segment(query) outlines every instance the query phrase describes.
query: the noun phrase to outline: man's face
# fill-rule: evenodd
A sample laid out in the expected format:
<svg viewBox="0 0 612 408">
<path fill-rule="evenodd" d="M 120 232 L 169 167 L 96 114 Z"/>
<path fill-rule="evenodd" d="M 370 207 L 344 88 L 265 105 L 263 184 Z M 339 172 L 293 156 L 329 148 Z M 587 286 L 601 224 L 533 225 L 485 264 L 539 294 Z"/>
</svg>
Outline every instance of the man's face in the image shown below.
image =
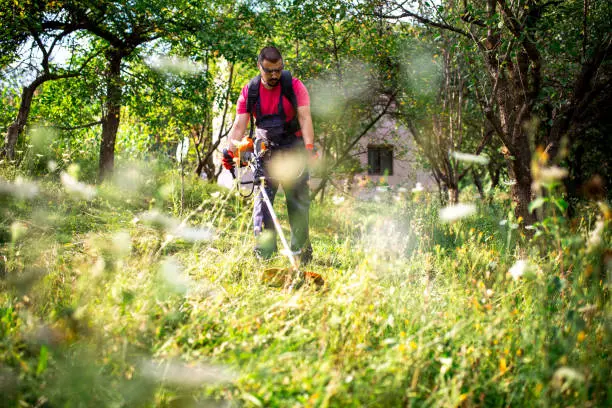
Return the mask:
<svg viewBox="0 0 612 408">
<path fill-rule="evenodd" d="M 278 85 L 283 67 L 283 61 L 271 62 L 264 59 L 262 63 L 258 65 L 262 78 L 267 85 L 273 87 Z"/>
</svg>

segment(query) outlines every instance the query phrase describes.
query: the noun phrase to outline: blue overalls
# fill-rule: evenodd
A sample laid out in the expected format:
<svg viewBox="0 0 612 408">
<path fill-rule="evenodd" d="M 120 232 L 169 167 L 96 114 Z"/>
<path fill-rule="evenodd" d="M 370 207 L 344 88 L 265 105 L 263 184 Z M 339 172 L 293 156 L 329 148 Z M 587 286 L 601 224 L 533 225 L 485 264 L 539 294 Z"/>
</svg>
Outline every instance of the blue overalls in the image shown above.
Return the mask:
<svg viewBox="0 0 612 408">
<path fill-rule="evenodd" d="M 277 114 L 262 115 L 259 98 L 255 104 L 256 116 L 256 135 L 255 142 L 258 147 L 262 141 L 266 143 L 267 152 L 264 158 L 262 167 L 266 193 L 273 204 L 278 188 L 281 184 L 285 193 L 289 221 L 291 229 L 291 249 L 294 254 L 299 255 L 302 264 L 308 263 L 312 256 L 312 249 L 309 239 L 309 217 L 310 193 L 308 184 L 309 176 L 307 167 L 298 179 L 287 182 L 280 182 L 271 177 L 268 168 L 269 160 L 280 152 L 285 152 L 290 150 L 306 154 L 303 139 L 287 129 L 287 123 L 282 101 L 283 95 L 281 91 Z M 255 251 L 256 255 L 262 258 L 269 258 L 277 249 L 275 229 L 271 215 L 260 192 L 255 197 L 253 217 L 254 229 L 256 240 Z"/>
</svg>

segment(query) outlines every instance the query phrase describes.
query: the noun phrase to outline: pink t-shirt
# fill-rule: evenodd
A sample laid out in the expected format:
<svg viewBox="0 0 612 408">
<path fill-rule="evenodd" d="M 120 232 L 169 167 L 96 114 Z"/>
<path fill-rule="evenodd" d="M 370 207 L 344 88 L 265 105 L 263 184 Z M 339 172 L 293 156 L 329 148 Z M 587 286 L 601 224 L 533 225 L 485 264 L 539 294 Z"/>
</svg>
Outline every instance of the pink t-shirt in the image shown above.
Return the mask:
<svg viewBox="0 0 612 408">
<path fill-rule="evenodd" d="M 262 115 L 278 114 L 278 105 L 281 89 L 280 84 L 272 89 L 268 89 L 260 82 L 259 97 L 259 101 Z M 302 82 L 296 78 L 292 78 L 292 83 L 297 101 L 297 106 L 308 106 L 310 102 L 308 91 Z M 247 113 L 248 83 L 242 90 L 237 103 L 237 114 L 242 114 Z M 292 120 L 296 114 L 289 100 L 283 95 L 283 107 L 287 121 Z M 301 132 L 297 132 L 297 136 L 301 136 Z M 255 108 L 252 115 L 256 116 Z"/>
</svg>

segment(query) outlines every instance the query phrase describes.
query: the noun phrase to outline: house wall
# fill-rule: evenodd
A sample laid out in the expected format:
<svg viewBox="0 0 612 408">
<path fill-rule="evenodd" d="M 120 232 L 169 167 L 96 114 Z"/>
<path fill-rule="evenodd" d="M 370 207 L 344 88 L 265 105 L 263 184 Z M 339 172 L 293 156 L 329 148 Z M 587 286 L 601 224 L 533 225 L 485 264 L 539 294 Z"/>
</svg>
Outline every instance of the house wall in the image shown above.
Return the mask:
<svg viewBox="0 0 612 408">
<path fill-rule="evenodd" d="M 421 168 L 416 161 L 417 150 L 410 132 L 407 128 L 397 123 L 391 118 L 385 116 L 379 122 L 368 134 L 363 137 L 356 149 L 356 152 L 364 171 L 355 175 L 354 183 L 359 184 L 365 177 L 375 183 L 379 183 L 383 177 L 389 185 L 399 187 L 414 188 L 418 181 L 425 188 L 430 190 L 438 187 L 430 172 Z M 367 169 L 368 165 L 368 145 L 389 145 L 393 146 L 393 175 L 387 177 L 380 175 L 368 175 Z"/>
</svg>

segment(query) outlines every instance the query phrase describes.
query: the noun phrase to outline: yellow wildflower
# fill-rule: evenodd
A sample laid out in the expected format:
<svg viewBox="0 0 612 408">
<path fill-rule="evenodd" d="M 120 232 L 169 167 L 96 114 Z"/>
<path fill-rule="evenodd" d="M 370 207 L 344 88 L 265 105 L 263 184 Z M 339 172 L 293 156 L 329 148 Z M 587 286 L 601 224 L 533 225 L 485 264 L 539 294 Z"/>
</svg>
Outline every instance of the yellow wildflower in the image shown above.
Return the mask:
<svg viewBox="0 0 612 408">
<path fill-rule="evenodd" d="M 500 357 L 499 366 L 500 374 L 503 375 L 508 369 L 506 360 L 502 357 L 501 359 Z"/>
<path fill-rule="evenodd" d="M 543 388 L 543 384 L 541 383 L 537 383 L 535 388 L 535 392 L 536 396 L 540 396 L 539 395 L 541 392 Z"/>
</svg>

